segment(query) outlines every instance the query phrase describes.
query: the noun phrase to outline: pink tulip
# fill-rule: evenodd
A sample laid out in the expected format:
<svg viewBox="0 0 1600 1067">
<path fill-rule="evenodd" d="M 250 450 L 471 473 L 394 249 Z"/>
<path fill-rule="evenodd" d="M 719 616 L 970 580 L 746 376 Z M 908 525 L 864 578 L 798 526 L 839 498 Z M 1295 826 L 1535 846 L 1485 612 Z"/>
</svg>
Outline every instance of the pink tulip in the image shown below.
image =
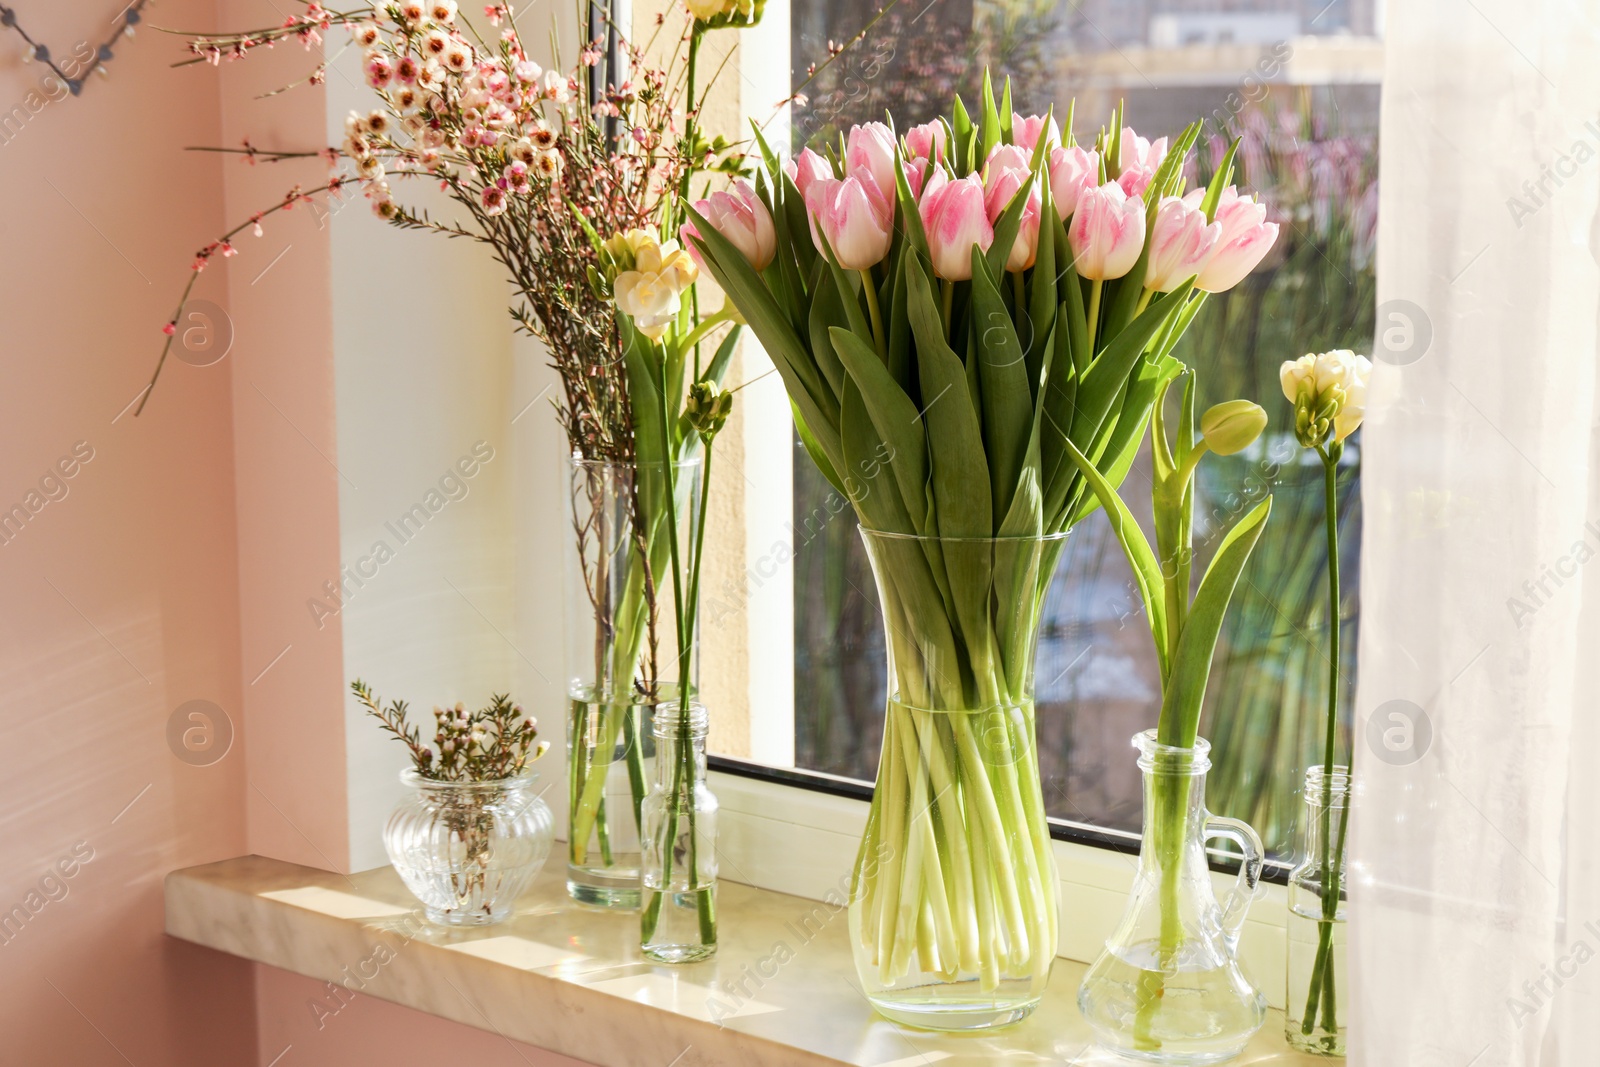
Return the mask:
<svg viewBox="0 0 1600 1067">
<path fill-rule="evenodd" d="M 784 170 L 799 191 L 803 202 L 810 184 L 817 178 L 835 178 L 834 171 L 825 158 L 808 148 L 803 151 L 797 159 L 791 159 L 784 164 Z"/>
<path fill-rule="evenodd" d="M 1128 197 L 1116 182 L 1108 182 L 1081 194 L 1069 228 L 1069 241 L 1078 275 L 1093 280 L 1107 280 L 1122 277 L 1130 270 L 1139 257 L 1145 239 L 1145 205 L 1138 197 Z"/>
<path fill-rule="evenodd" d="M 947 132 L 942 122 L 935 120 L 909 129 L 905 135 L 906 146 L 910 156 L 914 158 L 930 159 L 936 162 L 942 162 L 946 156 Z"/>
<path fill-rule="evenodd" d="M 928 158 L 916 158 L 903 161 L 906 180 L 913 199 L 919 199 L 932 164 Z"/>
<path fill-rule="evenodd" d="M 1214 215 L 1214 222 L 1221 225 L 1221 233 L 1212 256 L 1200 273 L 1197 287 L 1208 292 L 1221 292 L 1233 287 L 1252 271 L 1272 247 L 1279 233 L 1279 224 L 1265 222 L 1266 208 L 1252 196 L 1240 197 L 1232 185 L 1223 191 Z M 1202 190 L 1196 189 L 1186 199 L 1194 198 L 1196 205 Z"/>
<path fill-rule="evenodd" d="M 1134 167 L 1147 169 L 1153 173 L 1163 160 L 1167 152 L 1168 142 L 1166 137 L 1159 138 L 1153 142 L 1136 134 L 1132 128 L 1124 127 L 1121 132 L 1118 166 L 1119 172 Z"/>
<path fill-rule="evenodd" d="M 1142 196 L 1147 189 L 1154 175 L 1153 168 L 1134 166 L 1123 170 L 1117 179 L 1117 183 L 1128 196 Z"/>
<path fill-rule="evenodd" d="M 852 127 L 848 132 L 846 148 L 846 174 L 860 179 L 876 192 L 882 204 L 891 205 L 895 202 L 896 190 L 895 173 L 896 141 L 888 126 L 882 123 L 869 123 Z"/>
<path fill-rule="evenodd" d="M 1151 235 L 1150 248 L 1143 285 L 1146 289 L 1169 293 L 1187 279 L 1200 273 L 1211 257 L 1221 236 L 1223 226 L 1216 222 L 1208 224 L 1197 203 L 1191 204 L 1178 197 L 1163 197 L 1158 207 Z"/>
<path fill-rule="evenodd" d="M 718 232 L 734 244 L 756 270 L 764 270 L 776 255 L 776 237 L 772 217 L 748 181 L 737 179 L 729 191 L 714 192 L 709 198 L 696 202 L 695 209 Z M 680 229 L 680 236 L 696 262 L 703 268 L 699 251 L 689 237 L 701 237 L 692 223 L 685 223 Z"/>
<path fill-rule="evenodd" d="M 1024 186 L 1029 188 L 1018 233 L 1007 260 L 1006 271 L 1020 271 L 1032 267 L 1037 253 L 1042 198 L 1029 167 L 1030 157 L 1017 146 L 1001 145 L 994 150 L 985 169 L 985 213 L 992 227 Z"/>
<path fill-rule="evenodd" d="M 919 205 L 919 210 L 929 245 L 935 276 L 952 281 L 962 281 L 971 279 L 971 252 L 974 245 L 986 252 L 993 241 L 993 231 L 986 214 L 983 183 L 976 174 L 952 181 L 939 169 L 929 180 Z"/>
<path fill-rule="evenodd" d="M 1050 152 L 1048 170 L 1052 196 L 1059 217 L 1064 220 L 1073 214 L 1082 192 L 1099 185 L 1099 153 L 1075 146 L 1070 148 L 1057 147 Z"/>
<path fill-rule="evenodd" d="M 846 179 L 820 178 L 812 182 L 806 196 L 806 206 L 814 243 L 819 251 L 823 250 L 824 237 L 841 267 L 850 270 L 865 270 L 878 263 L 887 255 L 890 246 L 892 216 L 869 185 L 860 177 L 852 176 Z"/>
<path fill-rule="evenodd" d="M 1032 152 L 1036 147 L 1042 133 L 1048 145 L 1055 146 L 1060 144 L 1061 137 L 1059 128 L 1053 118 L 1037 115 L 1024 117 L 1013 112 L 1012 121 L 1012 143 Z"/>
</svg>

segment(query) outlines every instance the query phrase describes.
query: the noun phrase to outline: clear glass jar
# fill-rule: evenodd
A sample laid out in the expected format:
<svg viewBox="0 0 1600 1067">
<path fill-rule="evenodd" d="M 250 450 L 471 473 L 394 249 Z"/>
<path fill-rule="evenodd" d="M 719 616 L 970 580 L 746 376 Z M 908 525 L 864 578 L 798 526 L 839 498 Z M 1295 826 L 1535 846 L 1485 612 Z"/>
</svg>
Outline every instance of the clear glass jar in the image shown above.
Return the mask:
<svg viewBox="0 0 1600 1067">
<path fill-rule="evenodd" d="M 653 773 L 652 704 L 674 698 L 682 675 L 695 685 L 699 660 L 693 654 L 685 671 L 678 668 L 672 624 L 674 595 L 661 466 L 588 460 L 575 456 L 569 460 L 571 523 L 566 555 L 568 698 L 567 730 L 568 834 L 568 894 L 584 904 L 631 909 L 640 901 L 640 815 Z M 699 458 L 676 465 L 678 537 L 685 538 L 700 508 Z"/>
<path fill-rule="evenodd" d="M 1303 860 L 1291 871 L 1288 888 L 1286 1041 L 1299 1051 L 1328 1056 L 1345 1056 L 1347 1040 L 1346 920 L 1347 916 L 1346 837 L 1351 781 L 1348 766 L 1335 765 L 1331 775 L 1321 766 L 1307 770 L 1304 787 Z"/>
<path fill-rule="evenodd" d="M 1257 892 L 1264 856 L 1259 838 L 1246 823 L 1214 816 L 1204 808 L 1205 775 L 1210 766 L 1208 742 L 1198 738 L 1194 749 L 1162 745 L 1153 729 L 1134 736 L 1144 780 L 1144 821 L 1138 874 L 1122 920 L 1080 985 L 1077 1004 L 1101 1044 L 1124 1057 L 1160 1064 L 1199 1065 L 1220 1063 L 1237 1056 L 1266 1019 L 1265 996 L 1243 975 L 1237 956 L 1238 937 L 1248 909 Z M 1236 885 L 1224 903 L 1215 896 L 1204 842 L 1211 838 L 1229 839 L 1244 855 Z"/>
<path fill-rule="evenodd" d="M 409 768 L 400 777 L 409 792 L 387 820 L 383 840 L 392 864 L 409 890 L 424 904 L 428 920 L 447 926 L 485 925 L 502 921 L 511 916 L 516 899 L 528 888 L 549 854 L 554 834 L 553 813 L 533 788 L 539 776 L 532 772 L 513 778 L 481 782 L 450 782 L 425 779 Z"/>
<path fill-rule="evenodd" d="M 655 782 L 643 805 L 642 893 L 640 919 L 641 947 L 645 956 L 655 961 L 676 964 L 706 959 L 715 954 L 717 943 L 716 914 L 716 823 L 719 804 L 707 785 L 706 740 L 709 714 L 702 704 L 691 702 L 686 710 L 677 702 L 656 707 L 653 728 L 656 749 Z"/>
<path fill-rule="evenodd" d="M 1044 806 L 1036 749 L 1033 668 L 1041 603 L 1066 537 L 937 538 L 875 532 L 861 529 L 876 580 L 889 660 L 885 728 L 872 804 L 855 867 L 848 913 L 854 961 L 864 992 L 878 1013 L 896 1022 L 937 1030 L 978 1030 L 1011 1024 L 1031 1014 L 1044 993 L 1058 947 L 1059 885 Z"/>
</svg>

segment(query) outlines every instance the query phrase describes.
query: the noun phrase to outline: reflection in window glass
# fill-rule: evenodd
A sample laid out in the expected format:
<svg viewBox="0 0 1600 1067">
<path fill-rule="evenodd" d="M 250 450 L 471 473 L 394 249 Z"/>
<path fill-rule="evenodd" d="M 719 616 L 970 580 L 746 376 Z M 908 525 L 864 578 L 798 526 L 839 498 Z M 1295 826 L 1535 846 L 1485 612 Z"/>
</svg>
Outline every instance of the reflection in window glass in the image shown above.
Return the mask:
<svg viewBox="0 0 1600 1067">
<path fill-rule="evenodd" d="M 1274 852 L 1288 851 L 1301 771 L 1318 757 L 1326 693 L 1326 557 L 1322 535 L 1320 467 L 1302 461 L 1276 375 L 1281 361 L 1332 347 L 1370 351 L 1373 327 L 1380 45 L 1378 0 L 1265 0 L 1228 4 L 1213 0 L 1011 0 L 907 0 L 890 8 L 866 38 L 805 85 L 806 104 L 795 111 L 794 149 L 836 142 L 844 128 L 892 113 L 902 128 L 942 114 L 956 91 L 972 102 L 984 66 L 1012 79 L 1017 108 L 1027 114 L 1076 99 L 1076 134 L 1089 140 L 1120 99 L 1141 135 L 1170 137 L 1198 116 L 1208 122 L 1190 178 L 1203 183 L 1233 136 L 1240 138 L 1240 182 L 1263 193 L 1282 229 L 1277 249 L 1244 284 L 1208 302 L 1176 354 L 1200 373 L 1199 407 L 1240 395 L 1265 405 L 1274 426 L 1252 452 L 1206 464 L 1196 506 L 1197 579 L 1225 527 L 1266 490 L 1275 494 L 1273 516 L 1236 596 L 1213 666 L 1202 729 L 1215 746 L 1209 805 L 1255 825 Z M 1150 639 L 1125 561 L 1100 513 L 1076 529 L 1048 597 L 1037 664 L 1040 747 L 1049 813 L 1070 821 L 1137 831 L 1141 793 L 1129 737 L 1156 722 L 1159 686 Z M 796 446 L 795 483 L 796 766 L 867 780 L 875 776 L 885 695 L 884 650 L 871 575 L 850 511 Z M 852 0 L 808 0 L 791 8 L 796 86 L 807 78 L 808 65 L 860 31 L 874 11 Z M 1357 618 L 1360 433 L 1346 450 L 1341 525 L 1347 628 Z M 1140 460 L 1123 486 L 1134 512 L 1148 522 L 1148 464 Z M 1345 717 L 1355 677 L 1354 628 L 1344 641 Z"/>
</svg>

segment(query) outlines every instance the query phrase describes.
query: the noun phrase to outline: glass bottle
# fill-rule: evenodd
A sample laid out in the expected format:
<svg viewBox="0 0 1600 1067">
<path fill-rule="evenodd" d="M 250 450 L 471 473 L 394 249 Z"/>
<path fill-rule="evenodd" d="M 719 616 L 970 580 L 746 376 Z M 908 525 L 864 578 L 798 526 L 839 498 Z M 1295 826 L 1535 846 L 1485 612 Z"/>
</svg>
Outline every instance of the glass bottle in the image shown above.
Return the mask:
<svg viewBox="0 0 1600 1067">
<path fill-rule="evenodd" d="M 1321 765 L 1307 770 L 1304 789 L 1303 859 L 1291 872 L 1288 886 L 1286 1039 L 1292 1048 L 1314 1054 L 1344 1057 L 1348 1035 L 1343 1013 L 1347 1011 L 1345 955 L 1347 904 L 1345 849 L 1351 779 L 1347 766 L 1335 765 L 1330 776 Z"/>
<path fill-rule="evenodd" d="M 707 786 L 706 738 L 708 730 L 708 710 L 700 704 L 675 702 L 656 706 L 653 730 L 656 754 L 654 783 L 642 806 L 642 833 L 640 926 L 643 955 L 658 962 L 677 964 L 707 959 L 716 952 L 717 938 L 715 907 L 717 864 L 715 845 L 718 802 Z"/>
<path fill-rule="evenodd" d="M 1205 774 L 1210 766 L 1208 742 L 1198 738 L 1194 749 L 1162 745 L 1152 729 L 1133 737 L 1144 779 L 1144 824 L 1138 873 L 1123 919 L 1080 985 L 1078 1004 L 1101 1044 L 1126 1057 L 1159 1064 L 1203 1065 L 1223 1062 L 1238 1054 L 1265 1020 L 1266 998 L 1243 974 L 1237 958 L 1238 937 L 1250 903 L 1256 896 L 1264 855 L 1258 835 L 1245 823 L 1212 815 L 1204 805 Z M 1216 900 L 1204 843 L 1211 838 L 1228 838 L 1244 853 L 1236 885 L 1224 903 Z"/>
</svg>

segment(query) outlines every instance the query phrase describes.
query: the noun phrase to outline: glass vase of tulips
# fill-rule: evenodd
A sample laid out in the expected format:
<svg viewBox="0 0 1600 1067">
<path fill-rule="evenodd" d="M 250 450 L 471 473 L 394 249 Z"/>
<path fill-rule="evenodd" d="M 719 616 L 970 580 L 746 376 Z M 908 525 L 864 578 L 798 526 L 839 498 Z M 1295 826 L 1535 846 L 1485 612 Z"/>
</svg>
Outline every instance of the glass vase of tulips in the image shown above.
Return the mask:
<svg viewBox="0 0 1600 1067">
<path fill-rule="evenodd" d="M 1100 505 L 1093 480 L 1112 487 L 1127 474 L 1157 398 L 1181 368 L 1170 354 L 1207 289 L 1228 288 L 1250 271 L 1276 236 L 1223 181 L 1185 196 L 1181 167 L 1200 130 L 1189 126 L 1169 150 L 1124 128 L 1120 111 L 1090 145 L 1080 145 L 1048 115 L 1023 117 L 986 81 L 976 110 L 957 98 L 949 115 L 898 134 L 885 123 L 856 126 L 826 155 L 809 150 L 786 164 L 756 135 L 766 163 L 756 186 L 736 184 L 739 212 L 692 211 L 683 235 L 762 342 L 787 387 L 802 444 L 830 482 L 852 501 L 873 561 L 891 656 L 884 740 L 875 795 L 853 878 L 849 925 L 865 994 L 884 1016 L 915 1025 L 952 1030 L 999 1026 L 1026 1016 L 1040 1000 L 1056 950 L 1059 920 L 1056 879 L 1035 751 L 1032 664 L 1039 611 L 1070 528 Z M 770 229 L 776 250 L 769 256 L 756 237 Z"/>
</svg>

